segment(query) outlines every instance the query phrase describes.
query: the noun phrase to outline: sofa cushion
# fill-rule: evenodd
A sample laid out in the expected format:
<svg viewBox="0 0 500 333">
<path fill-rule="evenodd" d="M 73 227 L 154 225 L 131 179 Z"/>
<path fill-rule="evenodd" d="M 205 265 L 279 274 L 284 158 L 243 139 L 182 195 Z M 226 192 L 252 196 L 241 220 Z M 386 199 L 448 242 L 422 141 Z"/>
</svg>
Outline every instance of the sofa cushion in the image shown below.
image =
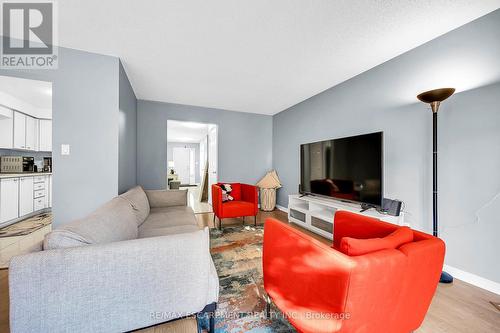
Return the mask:
<svg viewBox="0 0 500 333">
<path fill-rule="evenodd" d="M 358 239 L 349 237 L 342 237 L 340 244 L 340 251 L 349 256 L 357 256 L 385 249 L 395 249 L 402 245 L 413 241 L 413 231 L 408 227 L 401 227 L 385 237 L 381 238 Z"/>
<path fill-rule="evenodd" d="M 187 206 L 187 190 L 149 190 L 145 191 L 151 208 L 156 208 L 176 206 Z"/>
<path fill-rule="evenodd" d="M 151 227 L 143 224 L 139 228 L 139 234 L 138 238 L 143 238 L 163 236 L 170 235 L 178 234 L 187 233 L 200 230 L 200 227 L 193 225 L 183 225 L 167 227 Z"/>
<path fill-rule="evenodd" d="M 139 227 L 145 220 L 149 214 L 150 208 L 149 202 L 145 192 L 141 186 L 137 186 L 120 195 L 123 198 L 128 201 L 131 205 L 134 211 L 136 218 L 136 223 Z"/>
<path fill-rule="evenodd" d="M 191 208 L 187 206 L 173 206 L 171 207 L 151 208 L 150 214 L 146 219 L 142 226 L 146 228 L 156 228 L 176 226 L 183 225 L 197 225 L 197 221 Z"/>
<path fill-rule="evenodd" d="M 86 217 L 64 225 L 50 233 L 46 237 L 44 243 L 44 249 L 53 249 L 86 245 L 91 244 L 97 244 L 134 239 L 138 237 L 138 231 L 135 212 L 128 201 L 120 197 L 116 197 L 102 206 Z"/>
</svg>

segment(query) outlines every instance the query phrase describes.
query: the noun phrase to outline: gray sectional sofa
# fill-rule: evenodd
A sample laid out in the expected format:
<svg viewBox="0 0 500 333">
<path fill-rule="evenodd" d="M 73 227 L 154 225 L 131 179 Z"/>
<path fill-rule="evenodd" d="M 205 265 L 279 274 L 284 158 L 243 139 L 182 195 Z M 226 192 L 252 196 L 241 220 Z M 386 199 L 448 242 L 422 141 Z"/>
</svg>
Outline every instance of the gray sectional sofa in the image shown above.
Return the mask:
<svg viewBox="0 0 500 333">
<path fill-rule="evenodd" d="M 9 269 L 10 307 L 10 332 L 121 332 L 137 329 L 208 310 L 215 310 L 219 289 L 219 281 L 209 251 L 209 238 L 208 229 L 199 229 L 193 212 L 187 205 L 187 194 L 185 190 L 145 191 L 140 187 L 136 187 L 104 204 L 87 217 L 62 226 L 46 236 L 43 251 L 15 257 L 11 261 Z"/>
</svg>

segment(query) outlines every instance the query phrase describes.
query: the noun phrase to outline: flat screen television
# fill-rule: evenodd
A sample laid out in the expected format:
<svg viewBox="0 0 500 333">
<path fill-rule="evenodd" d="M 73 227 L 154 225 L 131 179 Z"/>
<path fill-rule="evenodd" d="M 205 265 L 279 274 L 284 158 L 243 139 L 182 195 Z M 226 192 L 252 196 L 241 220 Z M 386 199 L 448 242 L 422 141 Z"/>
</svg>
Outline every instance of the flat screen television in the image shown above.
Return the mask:
<svg viewBox="0 0 500 333">
<path fill-rule="evenodd" d="M 328 140 L 300 145 L 300 193 L 316 195 L 376 206 L 381 206 L 383 197 L 383 132 L 367 134 Z"/>
</svg>

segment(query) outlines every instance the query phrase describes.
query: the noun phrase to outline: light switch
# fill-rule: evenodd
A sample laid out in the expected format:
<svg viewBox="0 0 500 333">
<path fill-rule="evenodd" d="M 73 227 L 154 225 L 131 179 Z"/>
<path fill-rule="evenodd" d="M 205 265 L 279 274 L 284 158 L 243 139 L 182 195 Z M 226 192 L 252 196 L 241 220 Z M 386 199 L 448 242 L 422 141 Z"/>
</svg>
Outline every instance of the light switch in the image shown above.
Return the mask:
<svg viewBox="0 0 500 333">
<path fill-rule="evenodd" d="M 68 144 L 61 144 L 61 155 L 70 155 L 70 145 Z"/>
</svg>

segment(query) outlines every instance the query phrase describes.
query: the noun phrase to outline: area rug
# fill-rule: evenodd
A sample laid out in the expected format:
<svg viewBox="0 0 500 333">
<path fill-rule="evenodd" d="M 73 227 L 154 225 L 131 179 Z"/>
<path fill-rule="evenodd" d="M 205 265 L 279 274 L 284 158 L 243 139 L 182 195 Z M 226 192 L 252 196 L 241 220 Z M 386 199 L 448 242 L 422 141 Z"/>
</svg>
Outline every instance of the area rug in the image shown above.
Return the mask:
<svg viewBox="0 0 500 333">
<path fill-rule="evenodd" d="M 2 228 L 0 228 L 0 238 L 9 237 L 25 236 L 52 223 L 52 214 L 48 213 L 43 213 L 31 217 L 27 219 L 10 225 Z"/>
<path fill-rule="evenodd" d="M 210 229 L 211 252 L 219 278 L 220 284 L 219 300 L 215 323 L 217 333 L 262 332 L 296 332 L 293 328 L 277 309 L 272 309 L 273 314 L 272 319 L 267 319 L 265 315 L 265 305 L 262 268 L 263 227 L 237 226 L 225 227 L 222 231 L 215 229 Z"/>
</svg>

